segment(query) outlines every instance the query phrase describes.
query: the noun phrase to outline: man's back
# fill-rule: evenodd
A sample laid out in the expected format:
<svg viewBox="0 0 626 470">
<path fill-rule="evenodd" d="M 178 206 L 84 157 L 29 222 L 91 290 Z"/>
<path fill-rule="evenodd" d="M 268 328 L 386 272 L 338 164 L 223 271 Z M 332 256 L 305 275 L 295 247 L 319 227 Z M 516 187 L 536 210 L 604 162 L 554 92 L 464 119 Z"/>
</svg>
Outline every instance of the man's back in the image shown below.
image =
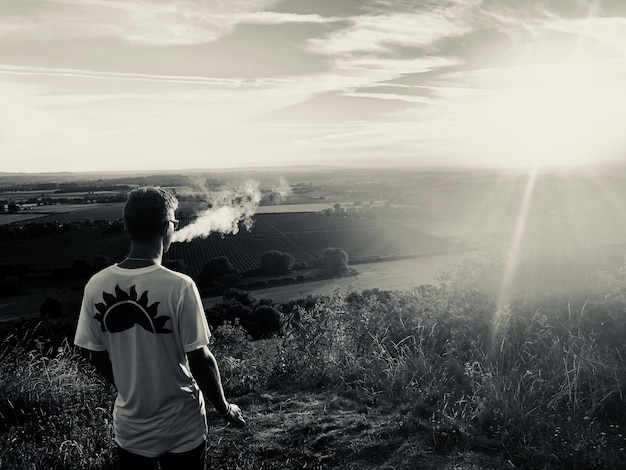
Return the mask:
<svg viewBox="0 0 626 470">
<path fill-rule="evenodd" d="M 114 265 L 95 275 L 86 286 L 82 309 L 75 342 L 80 346 L 108 352 L 118 393 L 113 414 L 116 441 L 124 448 L 142 455 L 154 456 L 173 451 L 181 452 L 197 446 L 206 436 L 204 401 L 188 367 L 186 353 L 206 345 L 210 335 L 196 286 L 189 277 L 155 264 L 144 267 L 129 269 Z M 197 439 L 189 438 L 195 434 Z"/>
</svg>

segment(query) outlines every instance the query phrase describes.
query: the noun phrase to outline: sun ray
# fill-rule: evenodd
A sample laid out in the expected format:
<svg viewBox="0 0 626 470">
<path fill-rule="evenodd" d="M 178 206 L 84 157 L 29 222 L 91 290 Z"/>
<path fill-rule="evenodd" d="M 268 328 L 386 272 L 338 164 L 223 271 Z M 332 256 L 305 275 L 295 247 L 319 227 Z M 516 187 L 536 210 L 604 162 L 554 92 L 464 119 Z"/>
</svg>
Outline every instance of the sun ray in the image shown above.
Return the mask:
<svg viewBox="0 0 626 470">
<path fill-rule="evenodd" d="M 537 179 L 538 167 L 533 165 L 529 171 L 524 193 L 522 197 L 521 206 L 517 218 L 511 241 L 509 246 L 503 275 L 497 302 L 497 311 L 501 310 L 510 300 L 512 285 L 514 279 L 516 267 L 519 261 L 521 252 L 522 245 L 526 232 L 528 217 L 532 205 L 533 193 Z"/>
<path fill-rule="evenodd" d="M 469 212 L 464 223 L 463 232 L 466 237 L 472 235 L 477 239 L 490 245 L 501 243 L 505 234 L 509 233 L 510 227 L 509 215 L 511 206 L 516 203 L 516 196 L 518 191 L 517 176 L 500 175 L 492 186 L 485 189 L 482 200 L 478 202 L 473 211 Z M 477 227 L 482 232 L 476 233 Z"/>
</svg>

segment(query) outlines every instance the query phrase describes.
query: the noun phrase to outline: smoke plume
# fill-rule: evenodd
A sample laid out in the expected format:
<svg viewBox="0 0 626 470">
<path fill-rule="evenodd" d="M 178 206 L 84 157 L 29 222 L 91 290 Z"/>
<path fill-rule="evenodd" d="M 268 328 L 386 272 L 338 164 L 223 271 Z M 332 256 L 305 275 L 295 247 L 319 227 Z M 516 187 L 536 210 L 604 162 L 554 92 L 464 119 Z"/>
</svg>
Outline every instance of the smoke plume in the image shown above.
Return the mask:
<svg viewBox="0 0 626 470">
<path fill-rule="evenodd" d="M 206 238 L 212 233 L 217 232 L 223 234 L 235 234 L 239 232 L 240 223 L 244 225 L 247 230 L 251 228 L 253 223 L 252 218 L 261 200 L 261 193 L 258 183 L 249 180 L 240 188 L 230 188 L 208 194 L 209 204 L 207 209 L 199 212 L 193 222 L 174 233 L 173 242 L 188 242 L 195 238 Z"/>
</svg>

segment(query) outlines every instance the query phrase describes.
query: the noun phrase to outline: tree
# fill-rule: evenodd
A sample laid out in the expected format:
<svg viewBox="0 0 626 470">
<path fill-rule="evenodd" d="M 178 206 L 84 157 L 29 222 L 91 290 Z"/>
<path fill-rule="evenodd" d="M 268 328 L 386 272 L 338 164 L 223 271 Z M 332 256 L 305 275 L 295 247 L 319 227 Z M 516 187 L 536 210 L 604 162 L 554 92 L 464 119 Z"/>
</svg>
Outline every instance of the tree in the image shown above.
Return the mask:
<svg viewBox="0 0 626 470">
<path fill-rule="evenodd" d="M 233 266 L 228 258 L 224 256 L 211 259 L 204 265 L 201 273 L 196 277 L 196 281 L 200 287 L 212 288 L 221 291 L 236 286 L 239 280 L 239 276 L 237 271 Z"/>
<path fill-rule="evenodd" d="M 322 265 L 325 271 L 333 275 L 338 275 L 346 272 L 349 259 L 348 255 L 342 248 L 336 248 L 330 247 L 325 249 L 322 259 Z"/>
<path fill-rule="evenodd" d="M 223 295 L 224 302 L 225 301 L 233 300 L 239 303 L 248 307 L 252 307 L 254 305 L 254 301 L 249 292 L 239 289 L 228 289 Z"/>
<path fill-rule="evenodd" d="M 179 272 L 185 274 L 189 274 L 189 270 L 188 266 L 184 263 L 184 260 L 178 259 L 175 259 L 171 260 L 164 260 L 163 262 L 163 266 L 164 266 L 171 270 Z"/>
<path fill-rule="evenodd" d="M 277 250 L 273 250 L 268 252 L 267 252 L 262 256 L 260 270 L 262 275 L 274 275 L 285 274 L 294 267 L 295 259 L 291 254 L 285 252 L 281 252 Z"/>
</svg>

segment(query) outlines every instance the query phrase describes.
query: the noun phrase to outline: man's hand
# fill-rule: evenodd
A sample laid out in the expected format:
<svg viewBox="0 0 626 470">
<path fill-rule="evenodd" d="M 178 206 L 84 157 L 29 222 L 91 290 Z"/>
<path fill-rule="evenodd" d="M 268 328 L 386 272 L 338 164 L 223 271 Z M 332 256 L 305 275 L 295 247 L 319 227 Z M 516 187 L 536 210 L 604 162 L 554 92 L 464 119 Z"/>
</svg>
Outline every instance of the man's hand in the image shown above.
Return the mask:
<svg viewBox="0 0 626 470">
<path fill-rule="evenodd" d="M 224 419 L 229 423 L 231 423 L 237 427 L 241 427 L 245 426 L 246 422 L 243 416 L 241 409 L 236 404 L 232 404 L 228 403 L 228 409 L 227 413 L 220 416 Z"/>
</svg>

